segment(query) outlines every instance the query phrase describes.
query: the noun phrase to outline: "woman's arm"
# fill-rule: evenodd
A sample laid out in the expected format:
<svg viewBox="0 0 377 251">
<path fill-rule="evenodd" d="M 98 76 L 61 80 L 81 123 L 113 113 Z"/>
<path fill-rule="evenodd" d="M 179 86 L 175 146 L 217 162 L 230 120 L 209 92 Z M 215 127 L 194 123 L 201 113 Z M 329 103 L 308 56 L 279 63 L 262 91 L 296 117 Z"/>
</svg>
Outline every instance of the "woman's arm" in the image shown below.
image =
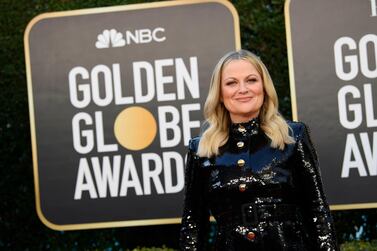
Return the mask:
<svg viewBox="0 0 377 251">
<path fill-rule="evenodd" d="M 207 181 L 200 169 L 199 162 L 199 157 L 195 154 L 196 150 L 192 141 L 190 141 L 185 173 L 185 194 L 184 205 L 180 235 L 180 244 L 181 250 L 205 250 L 205 248 L 207 241 L 209 226 L 209 212 L 206 195 L 208 187 L 206 185 Z"/>
<path fill-rule="evenodd" d="M 339 250 L 333 225 L 333 221 L 323 189 L 321 177 L 317 155 L 312 143 L 308 129 L 305 124 L 302 123 L 301 132 L 298 137 L 297 148 L 297 170 L 298 175 L 296 178 L 299 185 L 298 190 L 301 195 L 299 199 L 301 203 L 303 210 L 304 223 L 308 232 L 308 236 L 312 250 Z"/>
</svg>

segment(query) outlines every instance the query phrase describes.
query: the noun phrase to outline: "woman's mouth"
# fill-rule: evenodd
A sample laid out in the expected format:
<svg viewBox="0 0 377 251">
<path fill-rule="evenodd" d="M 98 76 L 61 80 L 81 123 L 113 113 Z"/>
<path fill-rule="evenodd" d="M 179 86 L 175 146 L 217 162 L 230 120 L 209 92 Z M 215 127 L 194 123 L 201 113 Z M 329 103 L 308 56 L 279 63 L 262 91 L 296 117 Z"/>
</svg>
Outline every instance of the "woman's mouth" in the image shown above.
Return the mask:
<svg viewBox="0 0 377 251">
<path fill-rule="evenodd" d="M 251 100 L 253 98 L 251 97 L 240 97 L 235 99 L 238 101 L 241 102 L 247 102 Z"/>
</svg>

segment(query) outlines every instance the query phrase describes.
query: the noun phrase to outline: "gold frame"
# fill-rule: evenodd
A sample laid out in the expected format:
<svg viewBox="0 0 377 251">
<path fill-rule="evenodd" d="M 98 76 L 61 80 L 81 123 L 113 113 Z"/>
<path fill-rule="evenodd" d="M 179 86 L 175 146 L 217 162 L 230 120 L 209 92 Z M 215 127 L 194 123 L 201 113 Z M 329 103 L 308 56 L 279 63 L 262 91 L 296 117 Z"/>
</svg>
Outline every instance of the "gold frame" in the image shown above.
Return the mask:
<svg viewBox="0 0 377 251">
<path fill-rule="evenodd" d="M 294 70 L 293 57 L 292 39 L 291 28 L 290 13 L 289 9 L 291 0 L 286 0 L 284 8 L 285 15 L 285 19 L 286 37 L 289 70 L 290 86 L 291 98 L 292 116 L 294 121 L 298 121 L 298 114 L 297 101 L 296 90 Z M 341 210 L 358 209 L 362 209 L 377 208 L 377 202 L 375 203 L 365 203 L 343 204 L 338 204 L 330 205 L 330 210 Z"/>
<path fill-rule="evenodd" d="M 196 4 L 216 3 L 224 5 L 229 10 L 233 17 L 234 22 L 235 40 L 236 48 L 237 50 L 241 49 L 240 34 L 239 17 L 236 9 L 229 1 L 225 0 L 181 0 L 177 1 L 168 1 L 137 4 L 108 7 L 103 7 L 87 9 L 65 11 L 45 13 L 39 15 L 33 18 L 26 27 L 24 35 L 24 47 L 27 81 L 30 124 L 33 164 L 35 199 L 37 215 L 43 223 L 48 227 L 55 230 L 68 230 L 91 229 L 116 227 L 154 225 L 165 224 L 175 224 L 180 223 L 181 218 L 154 219 L 106 222 L 75 224 L 58 225 L 51 222 L 44 216 L 41 209 L 39 185 L 38 161 L 36 137 L 34 108 L 32 80 L 31 73 L 29 39 L 30 31 L 35 24 L 41 20 L 58 17 L 72 16 L 92 14 L 145 9 Z"/>
</svg>

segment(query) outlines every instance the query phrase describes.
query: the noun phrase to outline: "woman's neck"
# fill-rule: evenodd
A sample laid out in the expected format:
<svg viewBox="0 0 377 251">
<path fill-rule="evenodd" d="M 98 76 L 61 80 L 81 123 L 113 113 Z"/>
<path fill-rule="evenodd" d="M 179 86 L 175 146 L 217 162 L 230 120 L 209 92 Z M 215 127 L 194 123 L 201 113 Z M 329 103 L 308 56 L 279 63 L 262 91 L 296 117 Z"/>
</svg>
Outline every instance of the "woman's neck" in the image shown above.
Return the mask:
<svg viewBox="0 0 377 251">
<path fill-rule="evenodd" d="M 254 119 L 258 118 L 259 112 L 258 114 L 254 114 L 249 116 L 234 116 L 230 115 L 230 117 L 231 123 L 235 124 L 246 123 Z"/>
</svg>

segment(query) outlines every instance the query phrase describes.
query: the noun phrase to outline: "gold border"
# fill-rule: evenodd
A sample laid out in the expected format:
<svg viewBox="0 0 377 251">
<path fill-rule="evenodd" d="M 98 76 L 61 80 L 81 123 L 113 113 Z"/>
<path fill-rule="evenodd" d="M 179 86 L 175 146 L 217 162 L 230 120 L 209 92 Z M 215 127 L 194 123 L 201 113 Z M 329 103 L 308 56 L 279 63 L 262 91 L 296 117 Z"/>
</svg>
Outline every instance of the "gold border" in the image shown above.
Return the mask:
<svg viewBox="0 0 377 251">
<path fill-rule="evenodd" d="M 360 209 L 366 209 L 377 208 L 377 203 L 357 203 L 353 204 L 338 204 L 330 205 L 330 209 L 333 210 L 343 210 Z"/>
<path fill-rule="evenodd" d="M 298 121 L 297 97 L 296 94 L 296 85 L 294 72 L 293 53 L 292 41 L 291 26 L 290 5 L 293 0 L 286 0 L 284 8 L 285 16 L 286 39 L 288 56 L 289 73 L 290 83 L 291 99 L 292 113 L 292 117 L 294 121 Z M 360 209 L 377 208 L 377 203 L 356 203 L 352 204 L 338 204 L 330 205 L 330 210 L 339 210 Z"/>
<path fill-rule="evenodd" d="M 292 117 L 294 121 L 298 121 L 297 108 L 296 90 L 295 85 L 294 67 L 293 60 L 292 40 L 291 31 L 290 13 L 289 10 L 291 0 L 286 0 L 284 8 L 285 16 L 286 39 L 287 47 L 288 62 L 289 68 L 290 90 L 291 96 L 291 103 Z"/>
<path fill-rule="evenodd" d="M 221 4 L 228 8 L 233 17 L 235 41 L 235 46 L 237 50 L 241 49 L 240 32 L 239 17 L 236 9 L 229 1 L 225 0 L 181 0 L 177 1 L 170 1 L 136 4 L 119 6 L 107 7 L 103 7 L 87 9 L 66 11 L 45 13 L 39 15 L 33 18 L 28 24 L 24 33 L 24 46 L 26 70 L 27 80 L 30 126 L 33 162 L 34 182 L 36 210 L 39 218 L 47 227 L 56 230 L 70 230 L 89 229 L 114 227 L 135 226 L 169 224 L 175 224 L 180 223 L 181 218 L 171 218 L 161 219 L 106 222 L 79 224 L 74 224 L 58 225 L 51 222 L 44 216 L 41 208 L 40 199 L 39 182 L 38 163 L 37 144 L 35 126 L 35 120 L 33 94 L 32 77 L 31 73 L 29 37 L 32 27 L 38 22 L 44 19 L 59 17 L 104 13 L 134 10 L 165 7 L 198 4 L 215 3 Z"/>
</svg>

